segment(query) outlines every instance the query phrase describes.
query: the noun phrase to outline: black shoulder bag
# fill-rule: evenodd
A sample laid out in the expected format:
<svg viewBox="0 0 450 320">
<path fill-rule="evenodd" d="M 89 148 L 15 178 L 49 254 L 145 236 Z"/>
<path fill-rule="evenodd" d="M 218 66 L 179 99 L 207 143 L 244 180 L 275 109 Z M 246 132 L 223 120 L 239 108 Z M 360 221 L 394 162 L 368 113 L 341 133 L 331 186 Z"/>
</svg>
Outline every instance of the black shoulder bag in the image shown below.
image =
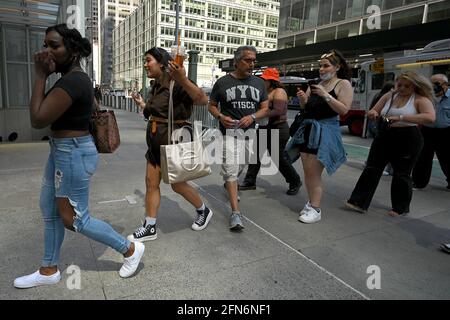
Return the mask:
<svg viewBox="0 0 450 320">
<path fill-rule="evenodd" d="M 394 93 L 392 93 L 392 94 L 389 107 L 385 115 L 383 116 L 380 115 L 377 121 L 377 130 L 378 134 L 380 134 L 387 131 L 390 127 L 391 126 L 391 122 L 387 117 L 390 110 L 392 106 L 394 97 Z"/>
</svg>

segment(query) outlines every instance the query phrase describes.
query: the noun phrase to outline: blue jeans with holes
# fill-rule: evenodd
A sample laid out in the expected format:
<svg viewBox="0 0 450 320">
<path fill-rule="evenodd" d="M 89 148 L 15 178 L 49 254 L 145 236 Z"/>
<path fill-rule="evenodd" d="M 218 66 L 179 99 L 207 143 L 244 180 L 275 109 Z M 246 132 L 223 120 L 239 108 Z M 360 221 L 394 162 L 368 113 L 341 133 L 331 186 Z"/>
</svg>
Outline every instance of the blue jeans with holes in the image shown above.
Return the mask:
<svg viewBox="0 0 450 320">
<path fill-rule="evenodd" d="M 131 245 L 130 241 L 118 233 L 107 223 L 90 217 L 89 210 L 89 188 L 90 180 L 96 170 L 98 159 L 98 153 L 91 135 L 74 138 L 50 138 L 50 153 L 45 170 L 42 184 L 40 200 L 40 207 L 43 215 L 45 226 L 44 238 L 45 244 L 45 249 L 42 267 L 54 266 L 58 265 L 59 261 L 60 250 L 64 237 L 65 230 L 63 222 L 59 214 L 56 199 L 61 198 L 67 198 L 75 212 L 73 226 L 74 230 L 92 239 L 111 247 L 122 254 L 126 253 Z"/>
</svg>

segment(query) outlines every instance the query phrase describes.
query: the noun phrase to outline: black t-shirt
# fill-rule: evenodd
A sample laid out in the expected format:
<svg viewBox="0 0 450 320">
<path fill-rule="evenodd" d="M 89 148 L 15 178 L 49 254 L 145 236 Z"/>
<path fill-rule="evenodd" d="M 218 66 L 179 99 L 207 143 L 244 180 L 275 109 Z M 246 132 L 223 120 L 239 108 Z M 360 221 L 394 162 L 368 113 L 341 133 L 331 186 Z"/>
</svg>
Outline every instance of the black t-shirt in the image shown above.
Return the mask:
<svg viewBox="0 0 450 320">
<path fill-rule="evenodd" d="M 218 103 L 222 114 L 236 120 L 240 120 L 244 116 L 250 115 L 258 111 L 260 104 L 268 99 L 264 81 L 260 78 L 253 75 L 244 79 L 238 79 L 229 74 L 222 77 L 215 83 L 210 95 L 210 99 Z M 223 134 L 226 130 L 221 123 L 220 128 Z M 247 128 L 254 128 L 255 124 L 254 122 L 253 124 Z"/>
<path fill-rule="evenodd" d="M 94 90 L 91 80 L 87 74 L 80 71 L 75 71 L 63 76 L 57 81 L 50 91 L 56 88 L 60 88 L 67 92 L 67 94 L 72 98 L 72 104 L 51 126 L 51 130 L 57 131 L 64 130 L 84 131 L 89 129 L 89 125 L 93 106 Z"/>
</svg>

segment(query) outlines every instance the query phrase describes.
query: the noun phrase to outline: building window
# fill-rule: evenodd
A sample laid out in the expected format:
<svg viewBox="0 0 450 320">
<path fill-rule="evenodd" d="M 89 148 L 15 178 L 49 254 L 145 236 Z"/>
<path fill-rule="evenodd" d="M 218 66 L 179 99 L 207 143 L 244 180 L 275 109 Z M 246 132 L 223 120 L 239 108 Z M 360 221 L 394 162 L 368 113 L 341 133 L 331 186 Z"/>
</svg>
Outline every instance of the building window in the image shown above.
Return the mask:
<svg viewBox="0 0 450 320">
<path fill-rule="evenodd" d="M 172 46 L 173 42 L 173 40 L 162 39 L 161 42 L 160 46 L 164 48 L 170 48 Z"/>
<path fill-rule="evenodd" d="M 221 23 L 214 22 L 208 21 L 207 24 L 207 28 L 209 29 L 221 31 L 225 31 L 225 24 Z"/>
<path fill-rule="evenodd" d="M 161 22 L 169 23 L 171 24 L 175 24 L 175 16 L 165 14 L 161 14 Z"/>
<path fill-rule="evenodd" d="M 272 50 L 276 50 L 277 48 L 277 44 L 274 42 L 267 42 L 266 40 L 266 45 L 264 46 L 268 49 Z"/>
<path fill-rule="evenodd" d="M 161 0 L 161 9 L 164 10 L 168 10 L 175 11 L 175 3 L 171 0 Z"/>
<path fill-rule="evenodd" d="M 259 13 L 252 12 L 248 12 L 248 23 L 256 25 L 262 25 L 264 22 L 264 15 Z"/>
<path fill-rule="evenodd" d="M 430 22 L 442 20 L 450 18 L 450 4 L 449 0 L 444 2 L 434 3 L 429 5 L 428 10 L 428 17 L 427 22 Z"/>
<path fill-rule="evenodd" d="M 244 39 L 239 37 L 228 36 L 227 43 L 231 44 L 242 45 L 244 44 Z"/>
<path fill-rule="evenodd" d="M 185 30 L 185 37 L 187 38 L 203 40 L 203 32 L 193 31 L 189 30 Z"/>
<path fill-rule="evenodd" d="M 227 47 L 226 49 L 226 53 L 230 55 L 234 55 L 235 52 L 237 48 Z"/>
<path fill-rule="evenodd" d="M 194 0 L 186 0 L 185 3 L 185 11 L 188 15 L 189 14 L 204 16 L 205 14 L 205 3 L 203 2 L 198 1 Z"/>
<path fill-rule="evenodd" d="M 219 42 L 223 42 L 224 40 L 224 35 L 215 34 L 209 33 L 207 33 L 207 40 L 210 41 Z"/>
<path fill-rule="evenodd" d="M 166 27 L 162 26 L 161 29 L 161 34 L 164 35 L 174 35 L 175 33 L 175 29 L 170 27 Z"/>
<path fill-rule="evenodd" d="M 268 15 L 266 19 L 266 27 L 277 28 L 278 28 L 278 17 L 274 16 L 272 16 Z"/>
<path fill-rule="evenodd" d="M 246 33 L 245 32 L 245 27 L 238 26 L 234 25 L 228 25 L 228 32 L 242 34 Z"/>
<path fill-rule="evenodd" d="M 328 28 L 317 30 L 317 33 L 316 42 L 321 42 L 325 41 L 334 40 L 336 35 L 336 27 L 330 27 L 332 28 Z"/>
<path fill-rule="evenodd" d="M 307 32 L 309 33 L 305 33 L 298 35 L 295 36 L 295 46 L 297 47 L 306 45 L 314 43 L 314 32 Z"/>
<path fill-rule="evenodd" d="M 347 0 L 334 0 L 333 5 L 332 18 L 332 22 L 337 22 L 345 19 L 346 15 L 346 12 Z"/>
<path fill-rule="evenodd" d="M 418 7 L 406 10 L 393 13 L 392 12 L 391 19 L 391 24 L 390 28 L 392 29 L 410 25 L 422 24 L 424 6 L 419 6 L 421 7 Z"/>
<path fill-rule="evenodd" d="M 264 30 L 260 29 L 252 28 L 247 28 L 247 34 L 253 36 L 263 37 L 264 35 Z"/>
<path fill-rule="evenodd" d="M 387 1 L 385 0 L 383 4 L 383 9 L 386 10 L 395 8 L 400 7 L 403 5 L 403 0 L 391 0 Z"/>
<path fill-rule="evenodd" d="M 206 52 L 211 53 L 223 53 L 224 49 L 224 47 L 222 46 L 206 45 Z"/>
<path fill-rule="evenodd" d="M 319 7 L 318 20 L 318 24 L 316 25 L 320 26 L 325 25 L 330 23 L 332 1 L 326 0 L 320 0 Z"/>
<path fill-rule="evenodd" d="M 220 19 L 219 18 L 225 17 L 226 13 L 226 7 L 218 5 L 212 4 L 210 3 L 208 6 L 208 17 Z"/>
<path fill-rule="evenodd" d="M 204 28 L 204 24 L 205 25 L 203 20 L 194 19 L 190 18 L 185 18 L 185 25 L 188 26 L 200 28 Z"/>
<path fill-rule="evenodd" d="M 246 41 L 246 45 L 248 45 L 256 47 L 261 47 L 263 46 L 263 42 L 262 40 L 248 39 Z"/>
<path fill-rule="evenodd" d="M 203 48 L 203 44 L 196 43 L 192 43 L 188 42 L 190 43 L 185 43 L 185 45 L 188 51 L 193 50 L 202 52 L 203 50 L 204 52 Z"/>
<path fill-rule="evenodd" d="M 229 8 L 229 20 L 237 22 L 240 22 L 245 23 L 245 11 L 240 9 L 233 8 Z"/>
<path fill-rule="evenodd" d="M 317 26 L 318 18 L 318 1 L 316 0 L 306 0 L 305 4 L 304 17 L 304 29 L 306 29 L 313 28 Z"/>
<path fill-rule="evenodd" d="M 277 39 L 277 32 L 270 31 L 266 30 L 265 35 L 266 38 Z"/>
<path fill-rule="evenodd" d="M 358 17 L 362 16 L 364 1 L 365 0 L 348 0 L 346 12 L 346 18 Z"/>
<path fill-rule="evenodd" d="M 359 33 L 360 22 L 356 21 L 351 23 L 343 24 L 337 26 L 337 39 L 350 37 L 358 35 Z"/>
</svg>

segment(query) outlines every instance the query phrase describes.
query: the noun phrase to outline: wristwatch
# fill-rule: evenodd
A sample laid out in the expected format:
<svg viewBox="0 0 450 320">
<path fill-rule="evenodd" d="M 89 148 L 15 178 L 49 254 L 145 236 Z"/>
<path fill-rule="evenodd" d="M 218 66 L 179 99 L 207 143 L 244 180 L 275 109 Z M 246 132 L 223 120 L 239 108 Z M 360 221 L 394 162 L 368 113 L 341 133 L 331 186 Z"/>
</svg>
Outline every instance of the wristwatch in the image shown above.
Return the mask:
<svg viewBox="0 0 450 320">
<path fill-rule="evenodd" d="M 217 117 L 218 121 L 219 119 L 219 122 L 222 116 L 221 112 Z"/>
<path fill-rule="evenodd" d="M 332 100 L 332 96 L 331 95 L 327 95 L 325 98 L 326 103 L 327 102 L 330 102 Z"/>
<path fill-rule="evenodd" d="M 254 122 L 256 122 L 256 115 L 255 114 L 251 114 L 251 116 Z"/>
</svg>

